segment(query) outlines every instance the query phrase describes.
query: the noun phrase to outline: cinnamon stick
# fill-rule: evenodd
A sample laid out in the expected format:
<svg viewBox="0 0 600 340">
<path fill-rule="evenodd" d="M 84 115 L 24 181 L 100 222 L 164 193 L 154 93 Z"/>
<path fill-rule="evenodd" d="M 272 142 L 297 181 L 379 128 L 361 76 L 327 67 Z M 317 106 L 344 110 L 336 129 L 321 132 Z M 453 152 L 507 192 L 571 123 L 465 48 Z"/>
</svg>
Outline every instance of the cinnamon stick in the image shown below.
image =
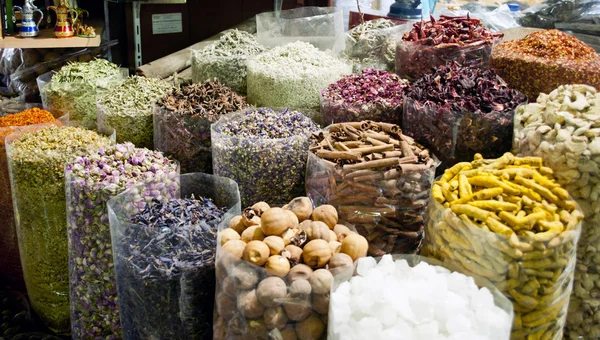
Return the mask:
<svg viewBox="0 0 600 340">
<path fill-rule="evenodd" d="M 399 164 L 399 158 L 395 157 L 394 158 L 390 158 L 378 160 L 369 161 L 361 163 L 353 164 L 347 164 L 343 166 L 344 171 L 345 170 L 370 169 L 395 166 Z"/>
<path fill-rule="evenodd" d="M 335 151 L 321 150 L 317 150 L 316 155 L 317 157 L 327 159 L 332 159 L 336 160 L 340 159 L 347 160 L 352 160 L 356 161 L 360 159 L 361 155 L 361 154 L 357 152 L 347 151 Z"/>
</svg>

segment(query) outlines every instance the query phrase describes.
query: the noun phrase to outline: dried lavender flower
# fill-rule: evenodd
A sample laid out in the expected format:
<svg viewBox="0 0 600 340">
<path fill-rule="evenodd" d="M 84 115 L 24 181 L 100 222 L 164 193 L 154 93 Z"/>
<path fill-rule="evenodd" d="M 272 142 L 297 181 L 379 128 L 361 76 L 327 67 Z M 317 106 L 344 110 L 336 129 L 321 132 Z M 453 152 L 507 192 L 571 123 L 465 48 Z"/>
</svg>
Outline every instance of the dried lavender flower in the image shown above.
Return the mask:
<svg viewBox="0 0 600 340">
<path fill-rule="evenodd" d="M 198 51 L 192 49 L 192 82 L 199 83 L 215 78 L 237 91 L 241 93 L 246 93 L 246 79 L 247 71 L 246 64 L 248 58 L 263 52 L 265 48 L 257 42 L 256 37 L 252 34 L 235 29 L 227 32 L 217 41 Z"/>
<path fill-rule="evenodd" d="M 69 269 L 72 336 L 77 339 L 101 338 L 106 339 L 121 339 L 121 331 L 116 288 L 107 204 L 108 200 L 117 195 L 137 182 L 151 178 L 157 179 L 164 175 L 178 175 L 177 164 L 169 160 L 160 152 L 137 148 L 130 142 L 100 149 L 98 152 L 78 157 L 66 167 L 68 238 L 69 236 Z"/>
<path fill-rule="evenodd" d="M 324 125 L 341 122 L 350 122 L 364 120 L 369 120 L 392 123 L 396 124 L 400 122 L 402 109 L 404 91 L 408 85 L 408 81 L 401 79 L 398 75 L 373 69 L 365 69 L 359 74 L 345 76 L 322 91 L 321 102 L 321 117 Z"/>
<path fill-rule="evenodd" d="M 237 94 L 229 87 L 220 83 L 216 78 L 200 84 L 192 84 L 175 91 L 159 100 L 154 115 L 154 147 L 162 151 L 178 160 L 184 173 L 197 172 L 212 173 L 212 161 L 210 131 L 210 125 L 219 119 L 221 115 L 245 109 L 249 107 L 244 97 Z"/>
<path fill-rule="evenodd" d="M 505 82 L 492 70 L 484 70 L 474 67 L 462 66 L 454 62 L 444 66 L 436 67 L 431 74 L 426 74 L 411 84 L 406 90 L 402 126 L 404 132 L 426 146 L 443 162 L 441 171 L 457 162 L 470 160 L 478 152 L 488 157 L 498 157 L 510 150 L 512 143 L 513 117 L 515 108 L 526 101 L 527 97 L 518 91 L 509 88 Z"/>
<path fill-rule="evenodd" d="M 155 102 L 160 98 L 164 96 L 174 89 L 174 83 L 163 79 L 132 76 L 101 94 L 98 100 L 98 126 L 101 131 L 108 132 L 115 129 L 118 143 L 130 142 L 139 147 L 153 148 L 153 113 Z"/>
<path fill-rule="evenodd" d="M 64 168 L 70 160 L 78 156 L 92 153 L 113 143 L 111 139 L 85 129 L 74 127 L 59 127 L 51 126 L 35 131 L 28 131 L 21 135 L 12 134 L 7 139 L 7 153 L 15 210 L 19 246 L 28 295 L 34 310 L 52 331 L 59 334 L 66 334 L 70 333 L 69 318 L 68 244 Z"/>
<path fill-rule="evenodd" d="M 211 136 L 213 147 L 213 165 L 215 174 L 235 180 L 239 186 L 243 206 L 248 206 L 254 202 L 263 201 L 284 203 L 304 193 L 304 173 L 306 164 L 309 141 L 311 134 L 318 131 L 318 126 L 301 112 L 287 110 L 281 111 L 265 108 L 259 108 L 237 113 L 223 117 L 216 123 L 211 126 Z"/>
<path fill-rule="evenodd" d="M 257 106 L 276 107 L 289 107 L 301 109 L 319 109 L 319 95 L 321 90 L 342 76 L 352 72 L 351 65 L 320 50 L 308 43 L 300 41 L 276 47 L 269 51 L 263 53 L 248 61 L 248 102 Z"/>
<path fill-rule="evenodd" d="M 68 113 L 70 124 L 80 125 L 88 129 L 97 129 L 96 101 L 98 93 L 122 78 L 118 66 L 104 59 L 95 59 L 89 62 L 72 62 L 64 66 L 56 73 L 48 73 L 38 78 L 38 84 L 44 108 L 58 117 Z"/>
</svg>

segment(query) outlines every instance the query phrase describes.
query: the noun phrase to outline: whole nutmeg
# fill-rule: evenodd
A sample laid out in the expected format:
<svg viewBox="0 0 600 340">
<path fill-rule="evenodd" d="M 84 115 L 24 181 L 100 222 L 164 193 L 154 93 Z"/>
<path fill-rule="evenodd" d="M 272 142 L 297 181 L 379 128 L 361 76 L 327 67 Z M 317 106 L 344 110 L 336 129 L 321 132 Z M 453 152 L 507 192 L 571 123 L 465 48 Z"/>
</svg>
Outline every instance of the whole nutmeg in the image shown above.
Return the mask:
<svg viewBox="0 0 600 340">
<path fill-rule="evenodd" d="M 341 250 L 341 243 L 337 241 L 330 241 L 329 244 L 330 249 L 332 252 L 332 254 L 336 254 L 340 252 Z"/>
<path fill-rule="evenodd" d="M 261 218 L 250 208 L 246 208 L 243 213 L 242 216 L 242 222 L 246 228 L 253 226 L 260 225 L 261 223 Z"/>
<path fill-rule="evenodd" d="M 293 223 L 288 214 L 284 209 L 275 207 L 269 209 L 264 212 L 261 218 L 261 227 L 264 234 L 268 236 L 273 235 L 281 235 L 291 227 Z"/>
<path fill-rule="evenodd" d="M 265 268 L 269 276 L 273 276 L 284 277 L 289 273 L 290 269 L 290 262 L 284 257 L 280 255 L 273 255 L 268 258 L 265 264 Z"/>
<path fill-rule="evenodd" d="M 343 242 L 344 239 L 349 235 L 354 232 L 352 231 L 347 227 L 343 225 L 339 224 L 338 224 L 334 226 L 333 230 L 336 235 L 337 235 L 337 239 L 339 242 Z"/>
<path fill-rule="evenodd" d="M 338 213 L 335 207 L 331 205 L 321 205 L 313 210 L 311 217 L 312 221 L 319 221 L 324 222 L 332 230 L 338 221 Z"/>
<path fill-rule="evenodd" d="M 303 221 L 299 224 L 298 229 L 303 230 L 312 223 L 312 220 L 305 220 Z"/>
<path fill-rule="evenodd" d="M 259 266 L 263 266 L 266 262 L 269 257 L 270 253 L 270 249 L 264 242 L 260 241 L 250 241 L 246 246 L 244 250 L 243 257 L 244 260 L 252 264 Z"/>
<path fill-rule="evenodd" d="M 289 293 L 282 305 L 284 307 L 286 314 L 290 320 L 297 321 L 301 321 L 307 318 L 311 314 L 312 308 L 311 303 L 309 297 L 297 298 L 291 297 Z"/>
<path fill-rule="evenodd" d="M 313 221 L 309 224 L 304 226 L 303 229 L 306 233 L 309 240 L 321 239 L 327 241 L 327 242 L 331 241 L 330 229 L 326 224 L 320 221 Z"/>
<path fill-rule="evenodd" d="M 292 241 L 292 239 L 296 234 L 295 229 L 291 229 L 291 228 L 279 236 L 283 239 L 284 243 L 285 246 L 289 245 Z"/>
<path fill-rule="evenodd" d="M 309 218 L 313 212 L 313 208 L 311 200 L 307 197 L 297 197 L 292 200 L 288 203 L 287 208 L 295 214 L 300 222 L 301 222 Z"/>
<path fill-rule="evenodd" d="M 290 219 L 291 222 L 290 229 L 295 229 L 298 227 L 299 223 L 299 221 L 297 217 L 292 211 L 284 209 L 284 210 L 288 215 Z"/>
<path fill-rule="evenodd" d="M 329 293 L 333 279 L 333 275 L 328 270 L 324 269 L 315 270 L 309 279 L 309 282 L 311 285 L 313 293 L 318 294 L 324 294 Z"/>
<path fill-rule="evenodd" d="M 343 253 L 335 253 L 331 258 L 328 264 L 328 265 L 330 269 L 337 268 L 352 266 L 353 265 L 353 261 L 351 257 L 347 254 Z"/>
<path fill-rule="evenodd" d="M 262 241 L 269 247 L 270 251 L 270 255 L 279 255 L 284 248 L 285 246 L 284 240 L 281 237 L 277 236 L 268 236 Z"/>
<path fill-rule="evenodd" d="M 216 297 L 215 302 L 216 300 L 216 305 L 217 313 L 225 319 L 227 320 L 231 319 L 235 315 L 237 308 L 236 304 L 236 300 L 229 297 L 224 293 L 220 292 Z"/>
<path fill-rule="evenodd" d="M 237 295 L 236 292 L 235 284 L 232 277 L 228 276 L 223 279 L 223 292 L 228 296 L 232 298 L 236 298 Z"/>
<path fill-rule="evenodd" d="M 255 240 L 262 241 L 265 237 L 260 226 L 251 226 L 244 230 L 242 234 L 241 235 L 241 240 L 247 243 L 248 243 L 253 240 Z"/>
<path fill-rule="evenodd" d="M 257 296 L 261 304 L 269 308 L 276 307 L 282 303 L 287 294 L 287 287 L 285 283 L 281 278 L 277 277 L 269 277 L 259 282 L 257 289 Z"/>
<path fill-rule="evenodd" d="M 230 228 L 225 228 L 220 234 L 220 240 L 221 238 L 220 244 L 223 245 L 227 242 L 231 240 L 240 240 L 241 236 L 234 230 Z"/>
<path fill-rule="evenodd" d="M 288 251 L 289 253 L 289 260 L 295 263 L 297 263 L 301 262 L 303 249 L 299 247 L 294 245 L 289 244 L 291 245 L 287 245 L 284 249 Z"/>
<path fill-rule="evenodd" d="M 266 309 L 263 318 L 266 325 L 268 329 L 275 329 L 275 328 L 279 329 L 284 327 L 288 323 L 288 318 L 283 307 L 278 305 L 277 307 Z"/>
<path fill-rule="evenodd" d="M 325 326 L 321 319 L 315 314 L 311 314 L 308 318 L 298 323 L 295 328 L 296 329 L 296 333 L 299 339 L 312 340 L 318 340 L 322 335 L 325 329 Z"/>
<path fill-rule="evenodd" d="M 313 306 L 313 310 L 320 314 L 327 314 L 329 309 L 330 298 L 330 294 L 314 294 L 312 297 L 311 301 Z"/>
<path fill-rule="evenodd" d="M 244 317 L 254 319 L 262 316 L 264 312 L 264 306 L 260 303 L 256 294 L 256 289 L 249 290 L 243 291 L 238 295 L 237 304 L 237 309 L 241 312 Z"/>
<path fill-rule="evenodd" d="M 341 252 L 348 254 L 355 262 L 359 258 L 367 256 L 368 246 L 368 241 L 362 236 L 356 233 L 352 233 L 345 237 L 342 243 Z"/>
<path fill-rule="evenodd" d="M 313 272 L 312 268 L 304 264 L 299 264 L 291 268 L 290 272 L 288 276 L 288 281 L 291 283 L 299 279 L 302 279 L 307 280 L 312 276 Z"/>
<path fill-rule="evenodd" d="M 246 328 L 245 337 L 240 337 L 243 339 L 266 339 L 269 331 L 266 326 L 263 320 L 249 320 Z"/>
<path fill-rule="evenodd" d="M 257 216 L 261 217 L 264 212 L 265 211 L 271 208 L 270 207 L 266 202 L 260 201 L 262 202 L 255 203 L 251 208 Z"/>
<path fill-rule="evenodd" d="M 242 290 L 248 290 L 254 288 L 258 282 L 259 276 L 255 269 L 246 263 L 242 262 L 231 270 L 231 277 L 234 283 L 236 288 Z"/>
<path fill-rule="evenodd" d="M 305 297 L 310 295 L 312 291 L 312 288 L 308 280 L 304 279 L 295 279 L 290 286 L 290 295 L 293 297 Z"/>
<path fill-rule="evenodd" d="M 242 220 L 242 215 L 237 215 L 239 216 L 235 216 L 230 220 L 229 224 L 229 228 L 233 229 L 234 230 L 239 234 L 241 234 L 246 228 Z"/>
<path fill-rule="evenodd" d="M 302 255 L 303 257 L 303 262 L 307 265 L 312 268 L 321 268 L 325 266 L 328 262 L 332 255 L 328 242 L 324 240 L 320 239 L 316 239 L 309 242 L 304 246 Z"/>
<path fill-rule="evenodd" d="M 329 231 L 330 235 L 330 241 L 338 241 L 337 236 L 337 235 L 334 231 L 330 229 Z M 342 242 L 340 241 L 339 241 L 340 243 Z"/>
<path fill-rule="evenodd" d="M 239 259 L 241 259 L 243 255 L 243 252 L 246 246 L 246 242 L 239 240 L 231 240 L 223 244 L 223 249 L 227 250 L 230 253 L 234 256 Z"/>
<path fill-rule="evenodd" d="M 282 340 L 297 340 L 296 332 L 295 332 L 294 328 L 290 326 L 285 328 L 280 332 Z"/>
</svg>

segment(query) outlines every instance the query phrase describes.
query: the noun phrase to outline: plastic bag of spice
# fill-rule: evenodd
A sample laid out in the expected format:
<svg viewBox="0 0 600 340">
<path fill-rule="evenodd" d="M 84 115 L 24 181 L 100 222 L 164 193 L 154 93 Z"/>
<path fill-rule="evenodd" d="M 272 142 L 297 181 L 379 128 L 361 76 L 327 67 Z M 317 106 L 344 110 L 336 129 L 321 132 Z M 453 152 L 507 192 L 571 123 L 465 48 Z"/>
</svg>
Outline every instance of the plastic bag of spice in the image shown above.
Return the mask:
<svg viewBox="0 0 600 340">
<path fill-rule="evenodd" d="M 226 178 L 200 173 L 191 173 L 161 181 L 148 181 L 134 185 L 130 189 L 109 201 L 109 214 L 123 334 L 123 339 L 145 339 L 149 338 L 174 339 L 212 339 L 212 314 L 214 306 L 216 234 L 218 225 L 224 217 L 240 213 L 239 191 L 235 182 Z"/>
<path fill-rule="evenodd" d="M 417 144 L 409 137 L 402 135 L 397 125 L 363 121 L 356 123 L 344 123 L 331 125 L 321 135 L 313 137 L 308 158 L 306 174 L 306 192 L 316 205 L 327 204 L 333 205 L 338 211 L 340 219 L 354 225 L 357 231 L 369 241 L 369 255 L 378 256 L 388 253 L 415 253 L 419 251 L 423 235 L 425 214 L 435 172 L 439 162 L 434 156 L 430 156 L 428 150 Z M 349 138 L 355 132 L 363 141 Z M 346 127 L 357 127 L 349 132 L 345 132 Z M 327 145 L 332 145 L 336 150 L 330 150 Z M 382 127 L 386 130 L 378 132 Z"/>
<path fill-rule="evenodd" d="M 286 202 L 304 193 L 304 176 L 310 135 L 318 130 L 317 125 L 311 120 L 300 112 L 288 110 L 279 111 L 266 108 L 260 108 L 231 114 L 223 117 L 211 126 L 212 156 L 214 174 L 234 179 L 238 183 L 243 206 L 256 202 L 261 201 L 278 202 Z"/>
<path fill-rule="evenodd" d="M 5 142 L 6 137 L 13 133 L 23 130 L 33 130 L 48 126 L 54 125 L 59 126 L 68 122 L 68 115 L 56 120 L 50 112 L 43 110 L 33 109 L 23 111 L 17 114 L 8 115 L 0 118 L 0 216 L 3 216 L 0 220 L 0 256 L 3 260 L 0 263 L 0 277 L 2 281 L 10 284 L 15 288 L 20 289 L 24 289 L 24 283 L 18 244 L 9 175 Z"/>
<path fill-rule="evenodd" d="M 261 13 L 256 16 L 257 33 L 257 40 L 261 44 L 270 48 L 298 41 L 308 42 L 323 51 L 329 50 L 334 54 L 340 53 L 344 48 L 344 26 L 342 10 L 338 8 L 314 7 L 302 7 L 293 9 L 276 12 L 267 12 Z"/>
<path fill-rule="evenodd" d="M 476 157 L 474 161 L 460 163 L 445 171 L 444 175 L 436 179 L 432 192 L 434 200 L 429 205 L 424 245 L 421 254 L 442 261 L 447 268 L 472 276 L 481 284 L 493 284 L 513 302 L 515 314 L 511 339 L 562 339 L 575 268 L 577 243 L 581 233 L 581 221 L 583 215 L 566 190 L 556 183 L 551 170 L 543 165 L 541 158 L 533 157 L 516 157 L 509 153 L 493 161 Z"/>
<path fill-rule="evenodd" d="M 69 271 L 72 339 L 82 339 L 115 336 L 120 337 L 121 332 L 111 242 L 107 205 L 108 200 L 120 193 L 137 182 L 152 178 L 172 177 L 178 174 L 178 164 L 167 159 L 162 153 L 134 147 L 130 142 L 104 148 L 93 154 L 83 155 L 77 158 L 67 165 L 65 172 L 67 203 L 67 214 L 69 245 Z M 100 320 L 96 315 L 103 315 Z"/>
<path fill-rule="evenodd" d="M 32 307 L 49 329 L 58 334 L 70 334 L 69 315 L 68 246 L 64 170 L 69 160 L 81 155 L 91 153 L 114 143 L 114 136 L 104 137 L 95 132 L 76 127 L 62 127 L 51 126 L 40 128 L 25 128 L 8 136 L 6 140 L 7 154 L 20 254 L 27 291 Z"/>
</svg>

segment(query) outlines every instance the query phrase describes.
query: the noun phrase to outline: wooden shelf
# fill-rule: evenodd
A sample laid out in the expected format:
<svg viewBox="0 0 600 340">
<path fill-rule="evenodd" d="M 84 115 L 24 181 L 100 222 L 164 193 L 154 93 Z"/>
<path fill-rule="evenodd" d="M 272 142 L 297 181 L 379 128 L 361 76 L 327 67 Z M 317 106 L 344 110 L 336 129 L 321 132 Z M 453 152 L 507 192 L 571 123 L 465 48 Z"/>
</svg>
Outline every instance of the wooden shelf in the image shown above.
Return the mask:
<svg viewBox="0 0 600 340">
<path fill-rule="evenodd" d="M 0 40 L 0 48 L 78 48 L 95 47 L 100 46 L 102 34 L 102 25 L 94 25 L 96 32 L 96 37 L 92 38 L 73 37 L 69 38 L 57 38 L 55 37 L 53 28 L 50 28 L 41 30 L 38 36 L 34 38 L 23 38 L 16 36 L 7 36 Z"/>
</svg>

